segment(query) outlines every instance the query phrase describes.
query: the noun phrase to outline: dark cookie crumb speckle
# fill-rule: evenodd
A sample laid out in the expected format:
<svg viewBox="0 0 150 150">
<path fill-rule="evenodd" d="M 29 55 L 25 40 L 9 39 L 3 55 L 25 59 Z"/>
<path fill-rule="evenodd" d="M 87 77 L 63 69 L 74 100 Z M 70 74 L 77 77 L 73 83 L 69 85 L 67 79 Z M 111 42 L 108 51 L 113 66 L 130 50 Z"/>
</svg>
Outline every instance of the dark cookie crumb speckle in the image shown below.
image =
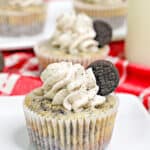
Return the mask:
<svg viewBox="0 0 150 150">
<path fill-rule="evenodd" d="M 40 106 L 41 104 L 41 108 L 44 110 L 42 111 L 48 111 L 49 109 L 48 104 L 47 106 L 47 101 L 43 100 L 42 102 L 41 100 Z"/>
<path fill-rule="evenodd" d="M 114 65 L 110 62 L 105 60 L 100 60 L 96 61 L 89 65 L 88 68 L 91 67 L 95 75 L 97 84 L 99 87 L 98 95 L 99 94 L 103 96 L 105 96 L 109 94 L 114 91 L 117 86 L 119 82 L 119 74 L 117 70 Z"/>
<path fill-rule="evenodd" d="M 99 47 L 103 47 L 104 45 L 109 44 L 112 38 L 112 29 L 110 25 L 103 21 L 99 20 L 96 20 L 93 22 L 93 26 L 96 32 L 96 36 L 95 41 L 96 39 L 99 43 Z"/>
</svg>

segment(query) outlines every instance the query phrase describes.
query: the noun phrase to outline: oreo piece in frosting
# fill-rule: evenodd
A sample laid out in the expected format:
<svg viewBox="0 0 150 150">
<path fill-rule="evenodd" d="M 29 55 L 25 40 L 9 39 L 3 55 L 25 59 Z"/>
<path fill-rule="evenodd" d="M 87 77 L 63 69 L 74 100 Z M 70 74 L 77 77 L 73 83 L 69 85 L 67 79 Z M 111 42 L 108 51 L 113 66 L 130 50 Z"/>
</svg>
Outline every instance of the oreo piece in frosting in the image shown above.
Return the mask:
<svg viewBox="0 0 150 150">
<path fill-rule="evenodd" d="M 99 87 L 99 89 L 98 94 L 102 96 L 105 96 L 109 94 L 114 91 L 117 86 L 118 86 L 119 80 L 119 75 L 118 71 L 114 65 L 110 62 L 105 60 L 98 60 L 94 62 L 88 66 L 88 68 L 92 68 L 93 71 L 95 75 L 97 84 Z"/>
<path fill-rule="evenodd" d="M 111 26 L 103 21 L 99 20 L 95 20 L 93 23 L 94 31 L 95 29 L 96 35 L 95 40 L 99 42 L 99 46 L 102 47 L 107 44 L 111 42 L 112 38 L 112 30 Z"/>
<path fill-rule="evenodd" d="M 0 72 L 3 70 L 4 66 L 4 59 L 2 53 L 0 51 Z"/>
</svg>

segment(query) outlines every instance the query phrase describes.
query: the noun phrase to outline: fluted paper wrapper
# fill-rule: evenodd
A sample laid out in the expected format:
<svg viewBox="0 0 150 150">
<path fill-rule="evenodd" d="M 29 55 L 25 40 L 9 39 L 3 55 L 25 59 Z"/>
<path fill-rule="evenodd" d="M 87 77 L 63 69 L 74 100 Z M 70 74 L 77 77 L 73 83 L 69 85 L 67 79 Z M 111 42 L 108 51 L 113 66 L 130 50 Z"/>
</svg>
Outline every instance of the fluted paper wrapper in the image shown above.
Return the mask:
<svg viewBox="0 0 150 150">
<path fill-rule="evenodd" d="M 58 56 L 57 55 L 53 55 L 49 54 L 50 55 L 45 54 L 40 47 L 40 46 L 44 45 L 47 41 L 43 41 L 45 42 L 42 42 L 34 47 L 34 50 L 37 57 L 42 70 L 43 69 L 46 68 L 49 64 L 54 63 L 65 61 L 68 62 L 72 62 L 74 64 L 79 63 L 85 67 L 86 67 L 94 61 L 101 59 L 105 59 L 108 56 L 110 48 L 109 46 L 105 46 L 98 51 L 100 51 L 99 54 L 92 56 L 87 57 L 89 58 L 85 57 L 76 57 L 75 59 L 75 57 L 70 55 L 70 57 L 65 57 L 63 54 Z M 48 51 L 51 51 L 51 48 L 47 48 Z"/>
<path fill-rule="evenodd" d="M 98 116 L 79 119 L 59 119 L 59 120 L 52 118 L 41 117 L 41 116 L 31 111 L 25 105 L 24 107 L 24 112 L 25 114 L 27 127 L 31 143 L 35 145 L 37 149 L 42 150 L 104 150 L 105 148 L 108 144 L 111 138 L 112 133 L 114 125 L 114 123 L 117 111 L 117 106 L 112 110 L 102 116 Z"/>
<path fill-rule="evenodd" d="M 12 36 L 29 35 L 34 35 L 39 33 L 43 31 L 45 25 L 47 13 L 46 15 L 46 8 L 47 10 L 46 6 L 44 10 L 44 8 L 42 9 L 41 7 L 41 11 L 37 12 L 29 12 L 31 13 L 23 12 L 6 12 L 8 11 L 4 12 L 0 11 L 0 35 L 3 36 Z"/>
</svg>

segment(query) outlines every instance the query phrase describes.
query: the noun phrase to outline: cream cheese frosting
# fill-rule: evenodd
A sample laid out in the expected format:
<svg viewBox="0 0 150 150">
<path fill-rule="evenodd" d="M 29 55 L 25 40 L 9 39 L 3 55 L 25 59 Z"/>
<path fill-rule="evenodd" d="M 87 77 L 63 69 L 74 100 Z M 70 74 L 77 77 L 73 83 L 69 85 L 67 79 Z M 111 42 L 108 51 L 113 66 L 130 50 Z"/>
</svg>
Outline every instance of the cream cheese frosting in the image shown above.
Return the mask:
<svg viewBox="0 0 150 150">
<path fill-rule="evenodd" d="M 23 7 L 25 7 L 31 5 L 39 5 L 43 3 L 43 0 L 10 0 L 9 3 L 11 5 L 19 5 Z"/>
<path fill-rule="evenodd" d="M 60 62 L 62 63 L 57 63 L 51 64 L 42 72 L 41 77 L 41 78 L 44 83 L 42 87 L 42 88 L 44 92 L 44 97 L 51 99 L 52 99 L 52 104 L 57 105 L 63 105 L 65 109 L 69 110 L 70 111 L 72 110 L 76 112 L 88 107 L 95 107 L 101 105 L 106 101 L 106 97 L 98 95 L 97 94 L 97 93 L 99 89 L 98 85 L 96 84 L 96 80 L 93 72 L 91 68 L 85 70 L 84 67 L 79 64 L 74 64 L 74 65 L 70 62 Z"/>
<path fill-rule="evenodd" d="M 51 42 L 52 46 L 56 47 L 60 50 L 64 50 L 68 53 L 72 54 L 76 54 L 82 52 L 96 52 L 99 50 L 98 47 L 98 42 L 95 40 L 94 39 L 96 35 L 96 33 L 93 28 L 93 20 L 84 14 L 76 14 L 73 12 L 70 13 L 65 13 L 58 17 L 56 21 L 56 30 L 53 37 L 51 38 Z"/>
</svg>

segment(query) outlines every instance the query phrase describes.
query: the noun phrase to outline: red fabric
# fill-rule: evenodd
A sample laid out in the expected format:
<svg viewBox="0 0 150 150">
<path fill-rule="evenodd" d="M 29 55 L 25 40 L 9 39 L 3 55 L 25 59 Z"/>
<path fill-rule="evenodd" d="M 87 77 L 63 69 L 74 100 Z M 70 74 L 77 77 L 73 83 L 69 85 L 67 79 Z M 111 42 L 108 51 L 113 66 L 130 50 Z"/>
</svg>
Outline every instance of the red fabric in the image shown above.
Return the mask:
<svg viewBox="0 0 150 150">
<path fill-rule="evenodd" d="M 5 59 L 5 67 L 3 73 L 0 74 L 0 95 L 22 95 L 26 94 L 35 88 L 39 87 L 42 83 L 39 77 L 40 71 L 38 63 L 38 61 L 35 56 L 32 50 L 27 50 L 25 51 L 17 51 L 3 52 Z M 110 44 L 111 49 L 110 54 L 108 58 L 110 60 L 115 64 L 119 71 L 120 75 L 120 84 L 118 88 L 117 87 L 116 92 L 124 92 L 134 94 L 138 96 L 141 100 L 146 108 L 150 110 L 150 68 L 133 64 L 128 63 L 128 61 L 124 59 L 124 43 L 125 42 L 121 41 L 119 42 L 115 42 Z"/>
</svg>

